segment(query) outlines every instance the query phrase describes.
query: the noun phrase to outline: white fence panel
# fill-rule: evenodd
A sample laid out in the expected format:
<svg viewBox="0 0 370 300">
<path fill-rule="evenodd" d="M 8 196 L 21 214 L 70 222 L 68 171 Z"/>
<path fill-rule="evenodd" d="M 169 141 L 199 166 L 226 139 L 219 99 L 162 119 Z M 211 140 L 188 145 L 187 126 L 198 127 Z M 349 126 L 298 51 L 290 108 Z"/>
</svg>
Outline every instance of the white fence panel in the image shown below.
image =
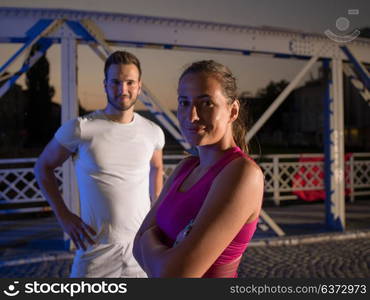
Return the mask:
<svg viewBox="0 0 370 300">
<path fill-rule="evenodd" d="M 292 192 L 299 191 L 313 191 L 324 190 L 324 183 L 322 154 L 282 154 L 278 155 L 268 155 L 258 158 L 254 157 L 263 170 L 265 177 L 265 195 L 266 199 L 272 199 L 278 206 L 282 200 L 292 199 L 297 199 L 297 196 Z M 40 191 L 36 182 L 33 170 L 33 166 L 36 160 L 35 158 L 27 158 L 23 159 L 0 159 L 0 205 L 5 204 L 27 203 L 34 202 L 44 202 L 45 200 Z M 346 168 L 345 177 L 347 193 L 352 201 L 358 196 L 370 195 L 370 153 L 353 153 L 346 162 Z M 164 159 L 169 163 L 165 163 L 164 176 L 165 180 L 171 174 L 177 164 L 184 156 L 182 155 L 165 155 Z M 60 187 L 62 186 L 62 169 L 59 168 L 55 171 Z M 47 210 L 44 206 L 32 210 Z M 315 161 L 299 161 L 303 158 L 308 159 L 312 159 Z M 14 210 L 5 210 L 3 213 L 9 212 Z"/>
</svg>

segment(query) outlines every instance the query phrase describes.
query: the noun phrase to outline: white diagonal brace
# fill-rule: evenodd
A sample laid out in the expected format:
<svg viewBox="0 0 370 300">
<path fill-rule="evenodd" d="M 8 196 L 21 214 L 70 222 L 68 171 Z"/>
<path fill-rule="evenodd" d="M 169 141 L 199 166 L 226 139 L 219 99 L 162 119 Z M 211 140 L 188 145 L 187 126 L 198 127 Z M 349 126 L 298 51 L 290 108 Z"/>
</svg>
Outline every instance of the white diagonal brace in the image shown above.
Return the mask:
<svg viewBox="0 0 370 300">
<path fill-rule="evenodd" d="M 88 45 L 96 54 L 102 61 L 105 61 L 107 57 L 105 53 L 102 52 L 99 48 L 96 43 L 90 42 L 89 41 Z"/>
<path fill-rule="evenodd" d="M 178 127 L 174 126 L 165 116 L 169 117 L 154 105 L 155 104 L 152 100 L 152 95 L 146 93 L 149 91 L 146 89 L 142 89 L 142 91 L 140 95 L 139 96 L 140 101 L 148 108 L 150 112 L 154 114 L 154 115 L 160 122 L 170 133 L 180 144 L 185 150 L 190 150 L 191 148 L 190 144 L 185 140 L 181 133 L 181 132 L 178 131 Z"/>
<path fill-rule="evenodd" d="M 370 87 L 370 75 L 366 68 L 351 50 L 346 46 L 341 46 L 340 48 L 345 54 L 349 60 L 353 65 L 360 76 L 359 76 L 361 81 L 363 82 L 367 89 L 369 89 Z"/>
<path fill-rule="evenodd" d="M 260 216 L 267 225 L 279 236 L 284 236 L 285 234 L 285 233 L 277 223 L 262 209 L 261 208 Z"/>
<path fill-rule="evenodd" d="M 164 112 L 171 121 L 175 127 L 175 128 L 179 130 L 180 124 L 179 126 L 179 122 L 176 116 L 162 104 L 160 100 L 154 96 L 146 86 L 147 85 L 143 84 L 142 87 L 146 94 L 156 106 L 158 106 L 159 109 Z"/>
<path fill-rule="evenodd" d="M 112 52 L 112 51 L 109 45 L 106 41 L 104 37 L 104 35 L 96 24 L 92 21 L 87 19 L 82 19 L 84 20 L 80 20 L 79 22 L 88 32 L 97 42 L 99 46 L 100 45 L 102 47 L 108 57 Z"/>
<path fill-rule="evenodd" d="M 297 85 L 318 59 L 320 54 L 316 54 L 316 55 L 311 57 L 311 58 L 308 62 L 292 81 L 288 85 L 282 92 L 274 101 L 264 113 L 254 125 L 248 132 L 246 136 L 246 142 L 248 143 L 251 139 L 265 123 L 269 118 L 283 102 L 287 97 L 290 93 Z"/>
<path fill-rule="evenodd" d="M 358 91 L 359 93 L 365 101 L 366 102 L 370 105 L 370 92 L 366 87 L 363 82 L 359 79 L 357 74 L 353 71 L 352 67 L 348 64 L 344 64 L 343 67 L 344 74 L 348 77 L 352 84 Z"/>
</svg>

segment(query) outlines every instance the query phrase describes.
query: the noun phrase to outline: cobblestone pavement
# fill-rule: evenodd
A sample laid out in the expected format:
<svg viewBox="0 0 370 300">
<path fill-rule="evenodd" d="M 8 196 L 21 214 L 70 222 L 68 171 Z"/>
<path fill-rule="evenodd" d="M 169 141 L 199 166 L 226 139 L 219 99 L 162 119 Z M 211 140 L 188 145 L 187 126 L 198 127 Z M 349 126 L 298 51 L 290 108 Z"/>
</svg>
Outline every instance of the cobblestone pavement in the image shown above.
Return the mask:
<svg viewBox="0 0 370 300">
<path fill-rule="evenodd" d="M 44 261 L 36 263 L 27 263 L 15 266 L 8 266 L 0 268 L 0 278 L 64 278 L 69 277 L 70 269 L 72 261 L 71 259 L 66 260 L 62 260 L 48 261 Z"/>
<path fill-rule="evenodd" d="M 242 278 L 370 278 L 370 238 L 355 238 L 348 240 L 319 242 L 306 244 L 279 246 L 252 246 L 247 249 L 239 269 L 239 277 Z M 60 259 L 52 261 L 43 261 L 36 263 L 28 263 L 12 266 L 0 267 L 0 278 L 11 278 L 24 277 L 53 278 L 68 277 L 72 260 L 70 259 Z"/>
<path fill-rule="evenodd" d="M 370 238 L 357 238 L 348 240 L 336 241 L 330 241 L 306 244 L 279 246 L 271 246 L 251 247 L 247 249 L 239 269 L 239 277 L 248 278 L 370 278 Z"/>
</svg>

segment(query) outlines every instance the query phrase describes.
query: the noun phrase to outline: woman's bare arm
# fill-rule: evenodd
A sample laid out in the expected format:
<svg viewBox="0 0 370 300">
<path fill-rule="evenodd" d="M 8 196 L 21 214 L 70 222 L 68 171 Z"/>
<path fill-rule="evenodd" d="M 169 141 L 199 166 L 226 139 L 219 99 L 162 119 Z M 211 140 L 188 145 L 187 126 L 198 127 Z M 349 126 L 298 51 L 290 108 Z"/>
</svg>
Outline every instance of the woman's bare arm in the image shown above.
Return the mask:
<svg viewBox="0 0 370 300">
<path fill-rule="evenodd" d="M 215 180 L 199 213 L 196 218 L 192 229 L 189 234 L 180 244 L 173 248 L 167 248 L 162 244 L 158 234 L 158 229 L 154 226 L 143 233 L 140 244 L 146 271 L 154 277 L 201 277 L 221 254 L 241 229 L 244 224 L 254 219 L 258 216 L 261 206 L 263 194 L 263 174 L 259 167 L 252 162 L 242 158 L 232 162 L 222 170 Z"/>
<path fill-rule="evenodd" d="M 161 192 L 158 198 L 149 212 L 145 218 L 136 235 L 134 243 L 133 252 L 135 258 L 144 269 L 145 270 L 143 263 L 141 252 L 140 239 L 144 232 L 150 228 L 156 225 L 156 218 L 157 210 L 164 197 L 168 192 L 172 184 L 174 179 L 177 175 L 179 171 L 187 160 L 191 158 L 189 156 L 181 161 L 167 179 L 164 184 Z"/>
</svg>

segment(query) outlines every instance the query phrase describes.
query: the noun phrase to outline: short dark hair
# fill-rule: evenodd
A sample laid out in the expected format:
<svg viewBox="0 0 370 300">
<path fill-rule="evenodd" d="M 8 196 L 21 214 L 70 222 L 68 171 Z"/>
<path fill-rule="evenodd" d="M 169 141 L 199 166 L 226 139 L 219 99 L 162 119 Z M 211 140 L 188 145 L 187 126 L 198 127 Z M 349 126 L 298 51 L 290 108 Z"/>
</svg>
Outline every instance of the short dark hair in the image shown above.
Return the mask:
<svg viewBox="0 0 370 300">
<path fill-rule="evenodd" d="M 141 78 L 141 74 L 142 74 L 140 62 L 138 58 L 134 55 L 126 51 L 117 51 L 113 53 L 112 53 L 107 59 L 105 63 L 104 70 L 105 77 L 107 77 L 107 73 L 109 68 L 112 64 L 133 64 L 138 68 L 139 74 L 139 79 Z"/>
</svg>

